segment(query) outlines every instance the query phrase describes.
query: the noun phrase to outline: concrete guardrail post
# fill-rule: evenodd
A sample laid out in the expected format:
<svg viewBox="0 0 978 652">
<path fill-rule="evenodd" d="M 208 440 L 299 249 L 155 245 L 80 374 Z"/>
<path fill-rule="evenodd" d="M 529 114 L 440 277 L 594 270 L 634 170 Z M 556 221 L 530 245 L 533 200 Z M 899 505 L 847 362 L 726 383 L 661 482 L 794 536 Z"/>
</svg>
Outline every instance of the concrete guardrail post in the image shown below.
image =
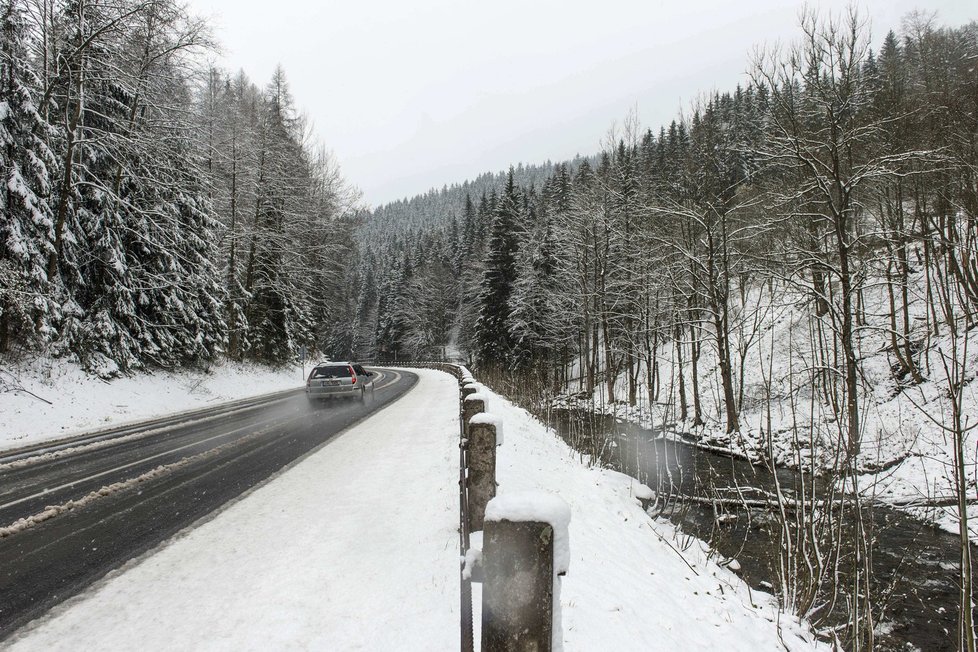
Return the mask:
<svg viewBox="0 0 978 652">
<path fill-rule="evenodd" d="M 482 649 L 486 652 L 524 652 L 529 650 L 551 652 L 562 648 L 562 633 L 560 619 L 560 576 L 566 573 L 569 560 L 568 528 L 571 510 L 562 499 L 544 492 L 502 494 L 490 501 L 486 511 L 483 535 L 482 568 L 484 574 L 482 598 Z"/>
<path fill-rule="evenodd" d="M 463 402 L 466 397 L 470 395 L 478 392 L 479 388 L 473 381 L 462 386 L 460 390 L 461 395 Z"/>
<path fill-rule="evenodd" d="M 475 415 L 486 411 L 488 403 L 488 395 L 478 392 L 470 394 L 463 399 L 462 412 L 462 419 L 464 438 L 468 439 L 468 424 L 471 418 Z"/>
<path fill-rule="evenodd" d="M 468 476 L 467 483 L 469 524 L 472 531 L 482 530 L 486 508 L 489 502 L 496 494 L 496 447 L 502 444 L 503 434 L 502 418 L 483 412 L 473 415 L 468 422 Z"/>
</svg>

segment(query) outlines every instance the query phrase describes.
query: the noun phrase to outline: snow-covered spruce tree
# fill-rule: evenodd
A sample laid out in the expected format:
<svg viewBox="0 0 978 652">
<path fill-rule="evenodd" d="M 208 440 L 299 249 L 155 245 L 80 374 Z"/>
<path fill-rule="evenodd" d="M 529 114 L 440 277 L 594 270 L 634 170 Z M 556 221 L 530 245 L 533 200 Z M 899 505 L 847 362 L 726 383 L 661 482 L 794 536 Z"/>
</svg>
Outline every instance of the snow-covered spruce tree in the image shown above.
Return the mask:
<svg viewBox="0 0 978 652">
<path fill-rule="evenodd" d="M 124 32 L 134 28 L 134 12 L 123 6 L 106 7 L 99 3 L 69 2 L 62 6 L 57 20 L 64 26 L 64 41 L 60 48 L 66 59 L 50 83 L 50 102 L 67 138 L 61 153 L 61 178 L 57 185 L 54 247 L 49 260 L 48 275 L 62 284 L 66 294 L 61 298 L 64 316 L 57 351 L 77 356 L 86 367 L 106 375 L 139 365 L 141 325 L 136 313 L 135 281 L 126 251 L 127 221 L 128 206 L 120 195 L 130 189 L 117 170 L 134 152 L 115 150 L 121 143 L 113 139 L 125 123 L 125 91 L 119 73 L 125 66 Z"/>
<path fill-rule="evenodd" d="M 459 301 L 456 327 L 458 334 L 457 345 L 460 351 L 465 352 L 470 360 L 477 350 L 477 327 L 480 311 L 480 287 L 485 271 L 486 224 L 491 223 L 490 199 L 484 194 L 481 198 L 477 209 L 467 195 L 463 216 L 462 249 L 461 253 L 459 283 Z"/>
<path fill-rule="evenodd" d="M 565 362 L 567 341 L 574 336 L 573 325 L 574 307 L 570 302 L 573 281 L 566 256 L 566 248 L 562 246 L 548 216 L 537 226 L 523 249 L 524 254 L 519 257 L 517 278 L 512 297 L 513 306 L 509 325 L 514 344 L 513 366 L 534 374 L 543 381 L 556 381 Z"/>
<path fill-rule="evenodd" d="M 222 345 L 224 327 L 213 308 L 219 297 L 210 266 L 213 223 L 207 218 L 208 208 L 191 131 L 183 118 L 190 103 L 189 79 L 195 50 L 206 42 L 202 26 L 173 2 L 143 4 L 65 3 L 56 20 L 65 27 L 58 48 L 66 59 L 49 81 L 48 110 L 62 125 L 66 135 L 58 184 L 53 246 L 47 274 L 64 288 L 62 329 L 56 350 L 77 356 L 88 368 L 107 374 L 138 367 L 147 362 L 168 365 L 213 354 Z"/>
<path fill-rule="evenodd" d="M 217 245 L 220 252 L 218 267 L 222 281 L 224 300 L 224 318 L 227 325 L 227 355 L 235 360 L 241 358 L 250 347 L 248 318 L 245 313 L 250 294 L 245 288 L 247 264 L 254 227 L 255 192 L 258 186 L 256 175 L 260 169 L 257 156 L 258 131 L 262 107 L 261 92 L 242 71 L 229 78 L 222 71 L 211 70 L 198 100 L 200 111 L 200 131 L 206 143 L 209 193 L 213 212 L 222 227 Z"/>
<path fill-rule="evenodd" d="M 345 183 L 331 154 L 311 140 L 307 120 L 297 112 L 281 67 L 264 90 L 255 86 L 242 71 L 232 76 L 212 68 L 197 96 L 199 137 L 207 143 L 205 162 L 214 213 L 221 225 L 218 268 L 225 296 L 224 313 L 228 328 L 228 355 L 234 358 L 251 357 L 273 362 L 295 358 L 301 345 L 311 352 L 340 357 L 351 356 L 355 338 L 356 292 L 360 276 L 359 254 L 352 235 L 361 223 L 358 193 Z"/>
<path fill-rule="evenodd" d="M 404 315 L 405 289 L 413 277 L 413 268 L 403 242 L 392 241 L 386 251 L 386 256 L 393 262 L 380 286 L 378 305 L 377 332 L 376 338 L 378 354 L 382 360 L 397 360 L 399 355 L 403 360 L 406 347 L 404 343 L 405 331 Z"/>
<path fill-rule="evenodd" d="M 569 242 L 569 226 L 571 211 L 572 180 L 568 164 L 562 163 L 557 165 L 552 176 L 545 182 L 542 192 L 543 223 L 550 229 L 550 236 L 544 228 L 544 240 L 549 243 L 552 238 L 552 257 L 557 265 L 552 281 L 555 290 L 550 296 L 557 301 L 551 308 L 553 312 L 547 328 L 550 339 L 555 342 L 552 352 L 554 391 L 559 392 L 566 384 L 566 377 L 572 357 L 576 351 L 576 342 L 580 329 L 579 314 L 573 298 L 575 287 L 573 252 Z"/>
<path fill-rule="evenodd" d="M 580 326 L 577 344 L 579 375 L 582 390 L 590 394 L 596 386 L 599 361 L 598 352 L 599 343 L 597 334 L 598 322 L 595 305 L 597 273 L 595 255 L 598 245 L 598 236 L 596 223 L 600 202 L 595 173 L 590 164 L 584 160 L 573 179 L 572 192 L 569 199 L 569 208 L 566 226 L 566 240 L 570 248 L 573 262 L 573 302 L 578 308 L 577 322 Z"/>
<path fill-rule="evenodd" d="M 614 133 L 618 138 L 605 179 L 608 198 L 610 232 L 606 240 L 610 242 L 606 286 L 607 317 L 608 331 L 605 338 L 611 344 L 609 360 L 617 360 L 617 364 L 608 367 L 623 370 L 627 383 L 627 399 L 630 405 L 636 404 L 639 368 L 640 331 L 638 327 L 639 306 L 644 289 L 639 261 L 644 252 L 636 244 L 640 241 L 638 153 L 638 124 L 636 116 L 629 116 L 621 133 Z M 609 384 L 609 392 L 614 388 Z M 609 399 L 615 398 L 609 393 Z"/>
<path fill-rule="evenodd" d="M 51 128 L 38 112 L 37 93 L 40 83 L 28 60 L 28 26 L 21 0 L 3 0 L 0 4 L 0 184 L 0 328 L 0 353 L 6 352 L 14 341 L 25 343 L 42 343 L 51 336 L 51 292 L 46 273 L 47 259 L 52 250 L 53 230 L 53 212 L 50 204 L 51 174 L 56 171 L 56 160 L 47 143 L 53 136 Z"/>
<path fill-rule="evenodd" d="M 301 126 L 295 112 L 282 69 L 278 68 L 265 92 L 258 126 L 256 189 L 254 216 L 247 258 L 244 288 L 250 295 L 246 311 L 249 327 L 249 349 L 245 352 L 260 360 L 274 362 L 295 358 L 300 345 L 311 343 L 312 333 L 308 299 L 295 282 L 299 271 L 290 265 L 294 251 L 292 237 L 295 224 L 302 221 L 304 192 L 308 182 L 308 168 L 305 154 L 297 138 Z"/>
<path fill-rule="evenodd" d="M 323 165 L 308 145 L 308 127 L 293 111 L 280 70 L 267 94 L 257 90 L 242 74 L 233 82 L 213 69 L 195 98 L 199 53 L 209 45 L 206 26 L 173 0 L 103 2 L 94 0 L 37 3 L 36 12 L 23 0 L 4 0 L 0 6 L 3 36 L 0 46 L 0 170 L 3 176 L 0 252 L 0 348 L 50 340 L 55 354 L 75 356 L 90 369 L 109 374 L 151 364 L 170 365 L 211 356 L 228 345 L 231 355 L 250 355 L 277 362 L 294 356 L 298 345 L 334 337 L 317 331 L 312 322 L 326 323 L 325 314 L 353 314 L 354 300 L 342 290 L 357 264 L 336 254 L 339 249 L 351 252 L 353 223 L 337 221 L 356 201 L 334 166 Z"/>
<path fill-rule="evenodd" d="M 120 134 L 120 149 L 132 148 L 132 163 L 117 162 L 115 185 L 121 201 L 133 207 L 127 221 L 141 226 L 129 234 L 143 235 L 126 244 L 138 285 L 137 313 L 143 327 L 140 358 L 164 366 L 210 357 L 224 348 L 226 329 L 221 313 L 222 293 L 213 263 L 216 254 L 213 235 L 219 227 L 212 217 L 205 179 L 203 152 L 194 136 L 193 125 L 179 118 L 182 108 L 192 104 L 189 76 L 194 73 L 194 63 L 188 56 L 190 50 L 207 44 L 203 24 L 186 16 L 178 5 L 160 2 L 145 8 L 129 36 L 129 49 L 141 54 L 130 60 L 126 120 Z M 125 194 L 123 188 L 127 175 L 130 188 Z M 142 179 L 154 179 L 155 183 L 143 183 Z"/>
<path fill-rule="evenodd" d="M 457 303 L 458 283 L 452 272 L 450 258 L 441 253 L 436 253 L 426 259 L 421 267 L 415 270 L 414 276 L 404 289 L 404 297 L 401 320 L 405 327 L 404 345 L 414 359 L 440 359 L 449 342 Z"/>
<path fill-rule="evenodd" d="M 306 224 L 310 234 L 300 240 L 302 253 L 295 262 L 296 270 L 302 270 L 298 283 L 304 282 L 314 326 L 314 347 L 337 360 L 361 356 L 355 350 L 357 334 L 357 308 L 360 267 L 353 234 L 359 219 L 358 210 L 352 214 L 336 216 L 323 212 Z"/>
<path fill-rule="evenodd" d="M 232 81 L 221 70 L 212 67 L 208 70 L 206 80 L 197 97 L 198 138 L 202 143 L 202 164 L 206 171 L 204 181 L 212 217 L 218 222 L 217 237 L 213 245 L 217 250 L 215 262 L 223 297 L 222 313 L 226 328 L 226 356 L 238 359 L 247 344 L 247 323 L 244 311 L 246 297 L 240 273 L 245 222 L 244 207 L 250 205 L 249 193 L 254 187 L 248 180 L 248 171 L 252 169 L 250 123 L 245 117 L 250 95 L 259 93 L 241 71 Z"/>
<path fill-rule="evenodd" d="M 479 297 L 480 309 L 476 330 L 476 342 L 478 359 L 485 365 L 497 367 L 508 364 L 514 347 L 511 329 L 512 293 L 517 273 L 517 254 L 526 219 L 522 191 L 515 185 L 512 168 L 494 214 L 485 257 L 485 268 Z"/>
<path fill-rule="evenodd" d="M 359 265 L 352 233 L 358 218 L 356 211 L 349 208 L 344 185 L 338 173 L 338 166 L 326 149 L 313 150 L 303 146 L 302 182 L 296 189 L 299 198 L 290 211 L 291 217 L 285 224 L 286 238 L 294 245 L 286 253 L 286 271 L 295 295 L 302 298 L 310 327 L 300 343 L 310 350 L 325 352 L 337 358 L 351 358 L 355 329 L 354 317 Z M 293 137 L 299 136 L 306 128 L 304 119 L 299 115 Z"/>
<path fill-rule="evenodd" d="M 376 327 L 379 304 L 376 281 L 374 275 L 374 265 L 372 257 L 363 264 L 367 271 L 360 274 L 355 317 L 355 330 L 353 339 L 352 350 L 354 359 L 369 360 L 375 359 L 377 355 Z"/>
</svg>

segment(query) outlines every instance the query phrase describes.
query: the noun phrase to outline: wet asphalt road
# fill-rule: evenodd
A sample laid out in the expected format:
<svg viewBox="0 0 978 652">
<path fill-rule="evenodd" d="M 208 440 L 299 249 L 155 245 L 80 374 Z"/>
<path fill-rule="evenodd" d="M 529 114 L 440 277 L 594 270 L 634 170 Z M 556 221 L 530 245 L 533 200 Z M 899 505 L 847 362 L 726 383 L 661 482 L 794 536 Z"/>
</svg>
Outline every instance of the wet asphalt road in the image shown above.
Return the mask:
<svg viewBox="0 0 978 652">
<path fill-rule="evenodd" d="M 340 432 L 403 395 L 418 381 L 411 372 L 375 369 L 375 394 L 366 404 L 347 400 L 333 400 L 311 405 L 301 389 L 259 399 L 251 399 L 175 418 L 165 418 L 89 436 L 0 453 L 0 530 L 20 519 L 43 512 L 49 506 L 66 506 L 95 492 L 83 505 L 62 511 L 58 515 L 0 539 L 0 640 L 132 558 L 138 556 L 268 478 L 278 470 L 333 438 Z M 121 482 L 113 492 L 102 489 Z"/>
</svg>

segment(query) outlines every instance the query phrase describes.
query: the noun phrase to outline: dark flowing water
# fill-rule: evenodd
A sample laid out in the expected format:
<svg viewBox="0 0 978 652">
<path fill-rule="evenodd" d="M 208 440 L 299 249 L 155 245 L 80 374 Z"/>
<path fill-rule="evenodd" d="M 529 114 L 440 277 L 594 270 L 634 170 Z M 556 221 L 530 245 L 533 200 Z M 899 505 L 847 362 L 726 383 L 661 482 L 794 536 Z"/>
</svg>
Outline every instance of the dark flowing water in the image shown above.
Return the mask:
<svg viewBox="0 0 978 652">
<path fill-rule="evenodd" d="M 738 560 L 742 576 L 751 586 L 764 590 L 777 585 L 781 524 L 769 508 L 759 506 L 747 507 L 774 493 L 779 482 L 784 492 L 803 483 L 810 487 L 813 478 L 788 469 L 778 469 L 776 474 L 743 460 L 663 439 L 659 434 L 603 415 L 559 410 L 551 413 L 551 425 L 575 449 L 600 459 L 602 463 L 634 477 L 656 491 L 659 508 L 686 532 L 705 540 L 724 557 Z M 956 650 L 958 592 L 957 567 L 959 557 L 958 538 L 899 511 L 879 505 L 865 505 L 863 514 L 872 536 L 872 576 L 874 605 L 886 607 L 878 619 L 876 644 L 878 650 Z M 840 602 L 826 617 L 823 628 L 846 623 L 845 606 Z"/>
</svg>

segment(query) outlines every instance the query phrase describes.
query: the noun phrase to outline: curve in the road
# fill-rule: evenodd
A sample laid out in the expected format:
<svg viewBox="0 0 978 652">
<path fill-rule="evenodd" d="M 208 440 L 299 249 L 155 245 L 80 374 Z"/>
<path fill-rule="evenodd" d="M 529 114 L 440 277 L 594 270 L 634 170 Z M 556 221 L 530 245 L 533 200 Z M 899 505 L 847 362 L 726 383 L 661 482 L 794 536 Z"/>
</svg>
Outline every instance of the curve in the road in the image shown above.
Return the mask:
<svg viewBox="0 0 978 652">
<path fill-rule="evenodd" d="M 58 458 L 58 464 L 38 464 L 36 482 L 49 482 L 59 470 L 72 479 L 59 483 L 67 487 L 60 492 L 40 492 L 26 474 L 16 480 L 22 494 L 9 490 L 6 473 L 0 483 L 0 505 L 17 501 L 18 512 L 36 510 L 56 496 L 64 497 L 128 478 L 161 464 L 163 460 L 190 461 L 139 483 L 138 490 L 110 492 L 80 509 L 66 511 L 53 518 L 0 540 L 0 641 L 16 629 L 134 557 L 140 555 L 323 444 L 342 431 L 403 395 L 417 382 L 417 375 L 402 371 L 389 371 L 387 378 L 379 378 L 374 402 L 368 405 L 328 402 L 322 406 L 310 405 L 301 392 L 258 409 L 229 415 L 225 426 L 236 434 L 223 437 L 215 431 L 223 421 L 186 426 L 171 424 L 178 435 L 130 439 L 113 445 Z M 165 444 L 177 450 L 167 457 L 160 448 Z M 203 441 L 197 449 L 192 443 L 193 432 Z"/>
</svg>

